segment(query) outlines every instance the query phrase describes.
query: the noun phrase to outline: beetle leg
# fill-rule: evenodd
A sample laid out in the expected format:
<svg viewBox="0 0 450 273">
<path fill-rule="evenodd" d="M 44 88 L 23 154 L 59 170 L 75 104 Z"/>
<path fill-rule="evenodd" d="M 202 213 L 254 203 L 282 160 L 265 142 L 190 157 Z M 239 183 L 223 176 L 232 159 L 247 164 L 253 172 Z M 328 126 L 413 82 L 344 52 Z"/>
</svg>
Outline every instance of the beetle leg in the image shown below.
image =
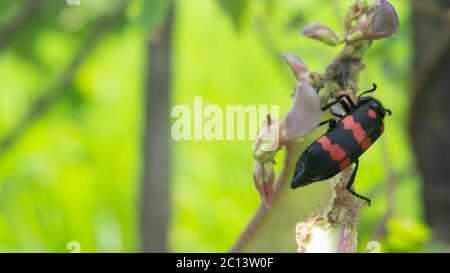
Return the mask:
<svg viewBox="0 0 450 273">
<path fill-rule="evenodd" d="M 334 128 L 337 124 L 336 120 L 334 118 L 330 118 L 330 119 L 320 122 L 318 126 L 319 127 L 324 125 L 327 124 L 329 125 L 329 129 L 330 129 Z"/>
<path fill-rule="evenodd" d="M 349 95 L 348 94 L 344 94 L 335 98 L 335 100 L 321 107 L 321 110 L 324 111 L 328 110 L 330 108 L 339 103 L 347 114 L 348 113 L 350 112 L 356 107 L 353 101 Z"/>
<path fill-rule="evenodd" d="M 351 177 L 346 186 L 346 188 L 350 193 L 358 198 L 365 200 L 368 204 L 369 206 L 371 205 L 371 201 L 370 199 L 359 194 L 352 190 L 352 187 L 354 183 L 355 178 L 358 168 L 359 164 L 359 160 L 357 160 L 355 161 L 356 165 L 353 172 Z"/>
<path fill-rule="evenodd" d="M 321 110 L 324 111 L 328 110 L 330 108 L 336 104 L 341 102 L 345 96 L 346 95 L 341 95 L 337 97 L 336 96 L 335 100 L 321 107 Z"/>
<path fill-rule="evenodd" d="M 339 102 L 344 110 L 347 114 L 351 112 L 353 108 L 350 106 L 349 105 L 343 98 L 340 102 L 339 100 Z M 344 95 L 345 99 L 348 95 Z M 353 102 L 352 103 L 353 105 Z"/>
<path fill-rule="evenodd" d="M 344 97 L 347 101 L 347 103 L 346 101 L 348 107 L 352 110 L 352 109 L 356 108 L 356 105 L 355 105 L 353 100 L 352 99 L 349 94 L 345 94 Z M 344 102 L 343 99 L 342 102 Z M 350 112 L 349 110 L 348 112 Z"/>
</svg>

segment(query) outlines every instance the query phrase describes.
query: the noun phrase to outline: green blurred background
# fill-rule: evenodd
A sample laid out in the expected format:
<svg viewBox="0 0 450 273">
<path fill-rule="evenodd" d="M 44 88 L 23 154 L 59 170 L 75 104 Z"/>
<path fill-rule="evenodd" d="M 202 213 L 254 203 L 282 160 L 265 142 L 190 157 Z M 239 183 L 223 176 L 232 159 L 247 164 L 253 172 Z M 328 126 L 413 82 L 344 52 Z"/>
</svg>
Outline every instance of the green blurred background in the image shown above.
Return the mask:
<svg viewBox="0 0 450 273">
<path fill-rule="evenodd" d="M 281 114 L 289 109 L 294 78 L 281 56 L 282 51 L 294 52 L 314 71 L 322 71 L 340 49 L 326 46 L 297 34 L 300 28 L 313 20 L 324 23 L 342 33 L 345 10 L 355 1 L 349 0 L 176 0 L 133 0 L 127 1 L 81 0 L 80 5 L 70 5 L 65 1 L 0 1 L 0 208 L 0 252 L 69 252 L 66 245 L 71 241 L 79 242 L 82 252 L 127 252 L 146 251 L 223 252 L 231 247 L 260 204 L 260 199 L 252 180 L 252 141 L 170 141 L 167 163 L 168 181 L 157 181 L 166 184 L 168 195 L 161 196 L 168 211 L 155 215 L 143 213 L 141 208 L 149 196 L 142 185 L 148 182 L 142 174 L 147 165 L 144 146 L 152 131 L 145 133 L 149 107 L 159 103 L 157 97 L 146 99 L 152 84 L 148 80 L 152 59 L 152 42 L 158 41 L 162 26 L 167 23 L 171 46 L 167 51 L 171 58 L 169 105 L 157 118 L 170 124 L 170 108 L 178 103 L 192 106 L 194 96 L 202 96 L 204 104 L 280 105 Z M 412 9 L 409 1 L 391 0 L 400 17 L 400 28 L 395 38 L 376 41 L 365 58 L 366 67 L 361 76 L 360 89 L 369 89 L 373 81 L 380 87 L 376 95 L 394 114 L 387 119 L 385 134 L 362 158 L 356 184 L 359 192 L 373 197 L 373 206 L 361 210 L 359 237 L 361 252 L 373 237 L 388 208 L 386 185 L 390 173 L 395 181 L 393 210 L 386 224 L 386 231 L 380 239 L 383 252 L 449 251 L 445 243 L 437 238 L 425 219 L 421 176 L 417 169 L 408 131 L 412 87 L 413 39 Z M 326 205 L 330 184 L 319 183 L 296 191 L 286 189 L 245 250 L 296 252 L 295 224 Z M 147 234 L 146 223 L 168 222 L 162 233 Z M 152 247 L 152 237 L 163 241 L 164 247 Z M 281 169 L 283 156 L 278 154 L 277 174 Z"/>
</svg>

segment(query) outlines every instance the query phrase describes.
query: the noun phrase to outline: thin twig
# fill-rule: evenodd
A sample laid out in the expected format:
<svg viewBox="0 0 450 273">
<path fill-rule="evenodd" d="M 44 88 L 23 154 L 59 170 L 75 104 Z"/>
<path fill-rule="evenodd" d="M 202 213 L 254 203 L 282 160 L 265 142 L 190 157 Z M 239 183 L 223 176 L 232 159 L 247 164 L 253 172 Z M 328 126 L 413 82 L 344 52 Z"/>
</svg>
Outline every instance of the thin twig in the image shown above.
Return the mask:
<svg viewBox="0 0 450 273">
<path fill-rule="evenodd" d="M 93 50 L 103 35 L 108 30 L 112 23 L 119 18 L 121 18 L 124 11 L 124 5 L 121 5 L 114 14 L 106 15 L 99 19 L 97 24 L 85 40 L 76 53 L 71 61 L 54 84 L 42 92 L 43 95 L 38 98 L 30 107 L 21 120 L 10 130 L 0 142 L 0 157 L 4 155 L 18 140 L 29 127 L 32 123 L 40 118 L 66 93 L 70 90 L 68 86 L 71 82 L 76 72 L 80 65 Z"/>
<path fill-rule="evenodd" d="M 13 19 L 1 30 L 0 35 L 0 50 L 8 46 L 13 39 L 16 34 L 20 32 L 20 30 L 27 22 L 31 18 L 38 12 L 45 1 L 39 0 L 26 1 L 23 7 Z"/>
<path fill-rule="evenodd" d="M 395 210 L 395 190 L 396 178 L 394 170 L 391 163 L 386 142 L 383 140 L 381 140 L 381 149 L 384 166 L 386 173 L 386 187 L 387 205 L 387 209 L 385 214 L 381 220 L 372 238 L 373 241 L 378 241 L 382 239 L 386 236 L 387 230 L 387 224 Z"/>
</svg>

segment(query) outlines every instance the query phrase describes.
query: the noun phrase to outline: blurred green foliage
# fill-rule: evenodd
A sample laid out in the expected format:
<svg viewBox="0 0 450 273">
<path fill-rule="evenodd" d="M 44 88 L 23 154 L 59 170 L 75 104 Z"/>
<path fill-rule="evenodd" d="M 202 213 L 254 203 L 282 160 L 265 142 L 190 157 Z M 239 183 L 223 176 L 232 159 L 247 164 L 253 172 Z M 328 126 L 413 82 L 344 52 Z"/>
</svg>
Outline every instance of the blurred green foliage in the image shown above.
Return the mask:
<svg viewBox="0 0 450 273">
<path fill-rule="evenodd" d="M 107 34 L 82 64 L 64 97 L 41 118 L 33 124 L 9 151 L 0 154 L 0 251 L 47 251 L 66 252 L 66 243 L 74 240 L 80 242 L 82 251 L 139 251 L 138 211 L 141 164 L 141 135 L 143 116 L 142 101 L 145 84 L 146 45 L 150 30 L 163 20 L 168 1 L 132 0 L 127 9 L 127 21 Z M 202 96 L 204 104 L 279 105 L 282 113 L 288 109 L 291 100 L 290 94 L 295 82 L 280 53 L 287 50 L 297 54 L 313 70 L 323 70 L 340 49 L 325 46 L 298 35 L 300 27 L 311 21 L 320 21 L 342 32 L 345 11 L 354 1 L 235 0 L 179 0 L 175 2 L 173 91 L 171 103 L 192 106 L 194 96 Z M 363 251 L 386 211 L 386 169 L 381 146 L 386 145 L 388 160 L 396 176 L 395 211 L 388 225 L 388 235 L 381 243 L 383 251 L 421 251 L 424 242 L 430 240 L 431 234 L 423 222 L 420 179 L 414 167 L 414 157 L 410 149 L 406 127 L 409 110 L 409 100 L 411 56 L 411 29 L 408 1 L 393 1 L 401 19 L 401 27 L 396 38 L 374 42 L 365 60 L 366 67 L 361 76 L 360 89 L 367 89 L 373 81 L 379 85 L 377 96 L 395 114 L 387 119 L 385 135 L 362 158 L 356 184 L 358 191 L 374 198 L 372 207 L 362 209 L 359 229 L 360 247 Z M 258 207 L 260 200 L 252 180 L 252 141 L 184 141 L 172 143 L 172 216 L 169 243 L 171 251 L 227 251 Z M 46 4 L 42 12 L 18 34 L 12 45 L 0 51 L 0 137 L 5 136 L 21 118 L 33 102 L 59 75 L 89 31 L 95 19 L 115 8 L 111 1 L 82 1 L 82 6 L 67 6 L 62 0 L 57 4 Z M 298 222 L 326 203 L 327 185 L 314 186 L 309 199 L 298 198 Z M 288 208 L 279 212 L 279 220 L 271 235 L 277 241 L 278 232 L 287 234 L 278 251 L 295 251 L 295 225 L 283 221 L 284 214 L 296 217 Z M 1 1 L 0 28 L 4 28 L 26 1 Z M 305 188 L 292 193 L 292 203 L 295 198 L 311 191 Z M 279 173 L 283 161 L 280 154 L 277 167 Z M 301 203 L 319 198 L 318 203 Z"/>
</svg>

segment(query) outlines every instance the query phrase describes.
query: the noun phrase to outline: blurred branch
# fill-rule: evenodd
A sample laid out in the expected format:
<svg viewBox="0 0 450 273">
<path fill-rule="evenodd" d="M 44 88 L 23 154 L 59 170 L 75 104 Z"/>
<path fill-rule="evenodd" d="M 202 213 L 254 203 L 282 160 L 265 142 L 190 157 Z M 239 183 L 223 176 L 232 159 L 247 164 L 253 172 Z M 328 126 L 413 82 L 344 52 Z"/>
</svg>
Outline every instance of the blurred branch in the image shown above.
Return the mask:
<svg viewBox="0 0 450 273">
<path fill-rule="evenodd" d="M 425 15 L 427 15 L 433 17 L 442 21 L 448 24 L 450 24 L 450 10 L 448 9 L 446 10 L 433 4 L 423 0 L 411 0 L 411 1 L 413 8 Z"/>
<path fill-rule="evenodd" d="M 81 45 L 71 61 L 61 74 L 54 84 L 49 87 L 40 93 L 43 94 L 33 103 L 23 117 L 5 136 L 0 142 L 0 156 L 3 156 L 18 140 L 23 134 L 32 124 L 34 122 L 43 116 L 63 95 L 69 91 L 68 87 L 73 79 L 76 72 L 80 65 L 93 50 L 102 37 L 110 28 L 114 22 L 121 18 L 124 13 L 125 1 L 123 1 L 116 11 L 111 14 L 99 18 L 92 30 L 82 45 Z"/>
<path fill-rule="evenodd" d="M 13 19 L 1 30 L 0 35 L 0 51 L 9 45 L 9 43 L 13 40 L 14 36 L 19 32 L 23 25 L 38 12 L 43 5 L 44 1 L 40 0 L 32 0 L 30 1 L 24 1 L 23 7 Z"/>
<path fill-rule="evenodd" d="M 144 113 L 143 124 L 142 174 L 140 219 L 141 247 L 143 252 L 167 252 L 167 238 L 170 216 L 170 149 L 169 145 L 170 135 L 169 121 L 170 111 L 170 100 L 172 64 L 172 42 L 174 15 L 174 2 L 170 1 L 165 18 L 160 27 L 156 29 L 148 43 L 147 70 Z"/>
<path fill-rule="evenodd" d="M 450 27 L 443 27 L 442 29 L 435 39 L 431 42 L 430 49 L 425 52 L 426 56 L 422 59 L 422 65 L 416 68 L 414 75 L 415 81 L 413 98 L 418 97 L 419 93 L 426 89 L 425 86 L 440 64 L 448 52 L 450 48 Z"/>
<path fill-rule="evenodd" d="M 382 239 L 386 236 L 387 230 L 387 224 L 389 220 L 394 212 L 395 206 L 395 190 L 396 178 L 394 170 L 389 157 L 386 141 L 382 139 L 381 142 L 381 147 L 382 157 L 387 178 L 386 183 L 387 209 L 385 214 L 381 220 L 373 236 L 373 241 L 378 241 Z"/>
</svg>

